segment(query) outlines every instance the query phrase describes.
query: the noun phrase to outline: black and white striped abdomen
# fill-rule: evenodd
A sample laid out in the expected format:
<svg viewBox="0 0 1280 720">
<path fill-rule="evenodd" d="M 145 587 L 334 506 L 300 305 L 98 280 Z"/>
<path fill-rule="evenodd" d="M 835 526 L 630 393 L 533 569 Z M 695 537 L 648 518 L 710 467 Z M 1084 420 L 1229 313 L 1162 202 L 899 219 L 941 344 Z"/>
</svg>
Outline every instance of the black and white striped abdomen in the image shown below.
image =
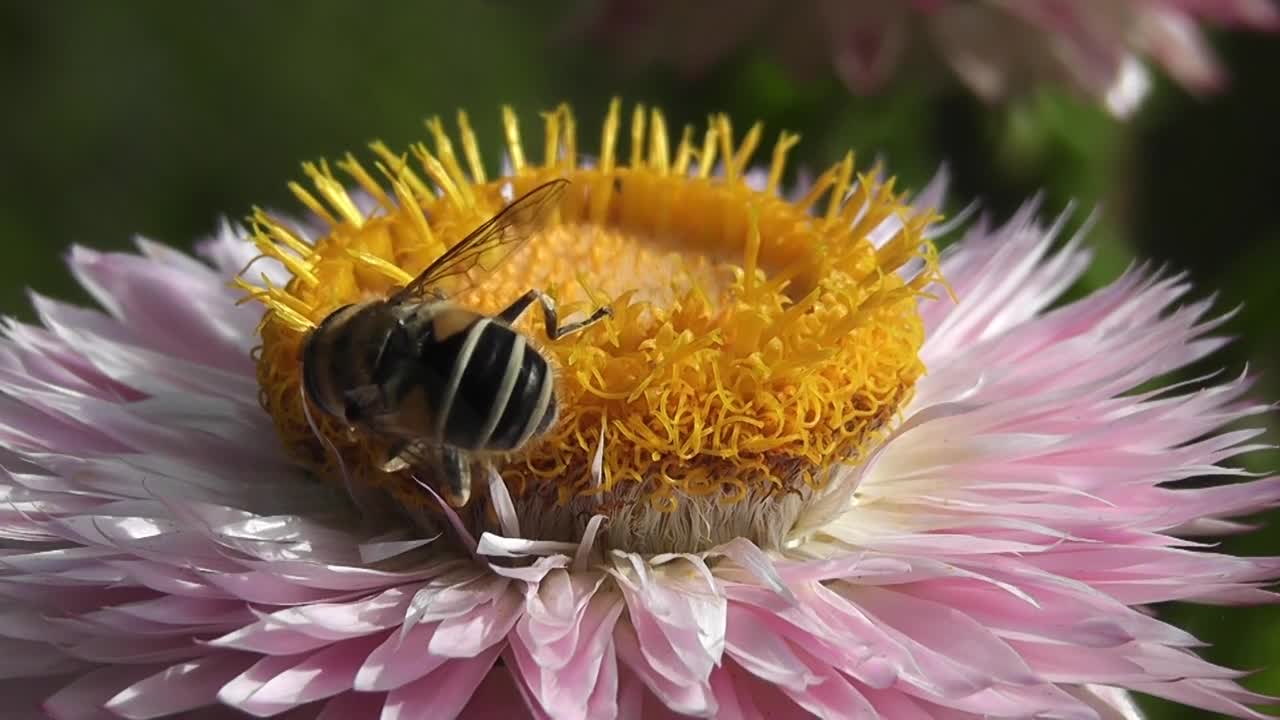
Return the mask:
<svg viewBox="0 0 1280 720">
<path fill-rule="evenodd" d="M 545 431 L 555 418 L 554 381 L 547 361 L 523 336 L 500 322 L 480 315 L 464 329 L 450 334 L 446 331 L 428 335 L 420 349 L 422 361 L 431 374 L 445 381 L 427 390 L 438 413 L 438 441 L 467 450 L 512 450 L 521 447 L 531 438 Z M 433 325 L 440 330 L 451 324 L 445 318 L 446 310 L 436 314 Z"/>
</svg>

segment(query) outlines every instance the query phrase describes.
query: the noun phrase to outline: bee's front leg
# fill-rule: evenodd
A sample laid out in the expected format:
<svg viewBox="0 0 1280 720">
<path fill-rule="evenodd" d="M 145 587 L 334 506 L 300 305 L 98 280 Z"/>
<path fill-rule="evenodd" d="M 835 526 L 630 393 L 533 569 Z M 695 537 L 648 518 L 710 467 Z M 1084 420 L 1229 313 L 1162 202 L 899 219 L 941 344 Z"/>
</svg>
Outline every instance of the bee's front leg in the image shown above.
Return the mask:
<svg viewBox="0 0 1280 720">
<path fill-rule="evenodd" d="M 560 326 L 555 302 L 548 294 L 536 289 L 531 289 L 496 316 L 509 325 L 514 324 L 534 300 L 539 301 L 543 308 L 544 320 L 547 335 L 553 341 L 565 336 L 578 332 L 612 315 L 612 310 L 608 305 L 597 308 L 589 317 L 584 320 Z"/>
</svg>

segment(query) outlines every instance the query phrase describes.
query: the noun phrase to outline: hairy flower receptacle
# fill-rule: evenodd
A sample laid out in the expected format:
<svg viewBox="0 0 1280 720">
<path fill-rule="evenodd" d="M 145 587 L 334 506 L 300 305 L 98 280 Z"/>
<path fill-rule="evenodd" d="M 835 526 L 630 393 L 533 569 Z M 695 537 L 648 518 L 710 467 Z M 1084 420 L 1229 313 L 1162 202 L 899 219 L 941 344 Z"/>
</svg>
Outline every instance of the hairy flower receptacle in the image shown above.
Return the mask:
<svg viewBox="0 0 1280 720">
<path fill-rule="evenodd" d="M 855 174 L 852 156 L 822 174 L 804 198 L 791 202 L 777 195 L 794 135 L 781 134 L 766 175 L 748 177 L 747 168 L 762 136 L 759 124 L 735 141 L 728 118 L 716 117 L 699 139 L 689 128 L 672 147 L 661 112 L 635 109 L 626 157 L 619 151 L 620 104 L 615 101 L 605 119 L 598 160 L 579 158 L 574 116 L 563 106 L 545 116 L 545 156 L 539 164 L 526 156 L 513 112 L 504 113 L 511 175 L 490 180 L 465 115 L 459 114 L 461 156 L 437 119 L 428 123 L 434 146 L 416 145 L 404 156 L 374 143 L 378 159 L 370 169 L 349 156 L 338 164 L 343 181 L 325 164 L 306 166 L 314 189 L 292 188 L 324 226 L 312 241 L 297 227 L 258 211 L 251 222 L 261 252 L 284 263 L 294 277 L 285 288 L 244 287 L 266 304 L 258 371 L 263 403 L 293 454 L 328 478 L 341 478 L 336 453 L 352 482 L 383 487 L 414 513 L 429 512 L 435 501 L 408 472 L 384 473 L 375 468 L 385 446 L 323 417 L 314 418 L 327 443 L 319 442 L 304 413 L 299 351 L 305 335 L 335 308 L 388 295 L 515 197 L 555 177 L 571 181 L 547 226 L 498 266 L 469 278 L 450 298 L 488 314 L 531 289 L 545 290 L 568 316 L 609 303 L 613 318 L 553 343 L 543 333 L 541 315 L 528 312 L 517 327 L 556 365 L 559 419 L 549 432 L 510 456 L 488 457 L 509 489 L 527 537 L 575 539 L 595 513 L 609 517 L 608 543 L 631 550 L 698 550 L 741 536 L 775 547 L 806 500 L 821 492 L 842 464 L 855 460 L 908 397 L 924 369 L 917 355 L 924 336 L 916 305 L 922 289 L 934 279 L 932 248 L 922 235 L 932 216 L 907 210 L 891 184 Z M 921 272 L 905 282 L 897 270 L 922 258 Z M 365 209 L 346 188 L 348 182 L 369 196 Z M 470 520 L 483 524 L 487 513 L 480 510 Z"/>
</svg>

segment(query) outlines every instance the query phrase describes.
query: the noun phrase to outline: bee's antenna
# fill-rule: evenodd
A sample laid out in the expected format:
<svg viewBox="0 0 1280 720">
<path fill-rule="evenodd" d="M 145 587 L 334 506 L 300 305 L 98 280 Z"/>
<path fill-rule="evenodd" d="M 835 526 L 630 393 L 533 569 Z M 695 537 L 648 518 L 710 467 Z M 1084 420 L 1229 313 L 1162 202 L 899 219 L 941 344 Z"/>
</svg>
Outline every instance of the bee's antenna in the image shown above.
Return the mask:
<svg viewBox="0 0 1280 720">
<path fill-rule="evenodd" d="M 238 278 L 243 277 L 250 268 L 260 260 L 271 258 L 271 256 L 265 253 L 259 253 L 248 261 L 240 270 L 232 276 Z"/>
</svg>

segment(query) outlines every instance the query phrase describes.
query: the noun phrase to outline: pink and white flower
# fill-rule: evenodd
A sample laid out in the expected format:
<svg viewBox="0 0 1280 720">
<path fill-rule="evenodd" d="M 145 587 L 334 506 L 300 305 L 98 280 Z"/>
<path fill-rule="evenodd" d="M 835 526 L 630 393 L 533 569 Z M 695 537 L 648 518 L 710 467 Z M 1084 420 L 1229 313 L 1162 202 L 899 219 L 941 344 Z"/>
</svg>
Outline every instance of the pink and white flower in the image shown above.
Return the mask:
<svg viewBox="0 0 1280 720">
<path fill-rule="evenodd" d="M 904 1 L 822 0 L 799 7 L 768 0 L 698 2 L 605 0 L 592 17 L 590 27 L 634 62 L 665 60 L 686 72 L 697 73 L 747 44 L 768 43 L 790 66 L 806 72 L 829 64 L 852 93 L 863 95 L 880 91 L 917 42 L 924 42 L 974 93 L 987 100 L 1000 99 L 1040 82 L 1061 85 L 1099 102 L 1117 116 L 1129 116 L 1140 104 L 1151 86 L 1146 65 L 1150 60 L 1191 92 L 1206 93 L 1222 88 L 1227 78 L 1201 28 L 1204 24 L 1269 31 L 1280 29 L 1280 12 L 1272 0 L 1118 0 L 1111 2 L 1060 0 Z"/>
<path fill-rule="evenodd" d="M 241 304 L 227 281 L 257 253 L 245 236 L 228 227 L 199 248 L 203 261 L 146 241 L 135 254 L 72 250 L 70 268 L 104 311 L 33 296 L 39 325 L 10 322 L 0 351 L 0 677 L 9 717 L 106 718 L 273 716 L 296 718 L 776 718 L 1137 718 L 1130 690 L 1238 717 L 1260 717 L 1246 707 L 1269 700 L 1237 686 L 1241 674 L 1198 658 L 1195 638 L 1146 611 L 1146 605 L 1173 600 L 1225 605 L 1271 601 L 1280 560 L 1223 555 L 1198 538 L 1249 529 L 1236 519 L 1280 502 L 1280 478 L 1254 479 L 1224 462 L 1254 448 L 1258 431 L 1227 426 L 1269 410 L 1248 398 L 1248 375 L 1135 390 L 1222 347 L 1210 301 L 1190 301 L 1187 278 L 1139 266 L 1085 299 L 1054 305 L 1090 261 L 1083 230 L 1059 247 L 1066 216 L 1045 227 L 1032 203 L 1005 223 L 973 225 L 940 265 L 959 302 L 924 300 L 926 376 L 888 435 L 789 527 L 784 549 L 767 551 L 742 537 L 698 553 L 596 552 L 598 521 L 572 544 L 527 536 L 499 478 L 489 480 L 501 530 L 462 540 L 471 553 L 436 552 L 408 526 L 364 524 L 340 494 L 314 482 L 286 456 L 261 405 L 251 357 L 260 310 Z M 916 200 L 921 207 L 939 203 L 941 181 Z M 287 280 L 283 268 L 264 264 L 277 285 Z"/>
</svg>

